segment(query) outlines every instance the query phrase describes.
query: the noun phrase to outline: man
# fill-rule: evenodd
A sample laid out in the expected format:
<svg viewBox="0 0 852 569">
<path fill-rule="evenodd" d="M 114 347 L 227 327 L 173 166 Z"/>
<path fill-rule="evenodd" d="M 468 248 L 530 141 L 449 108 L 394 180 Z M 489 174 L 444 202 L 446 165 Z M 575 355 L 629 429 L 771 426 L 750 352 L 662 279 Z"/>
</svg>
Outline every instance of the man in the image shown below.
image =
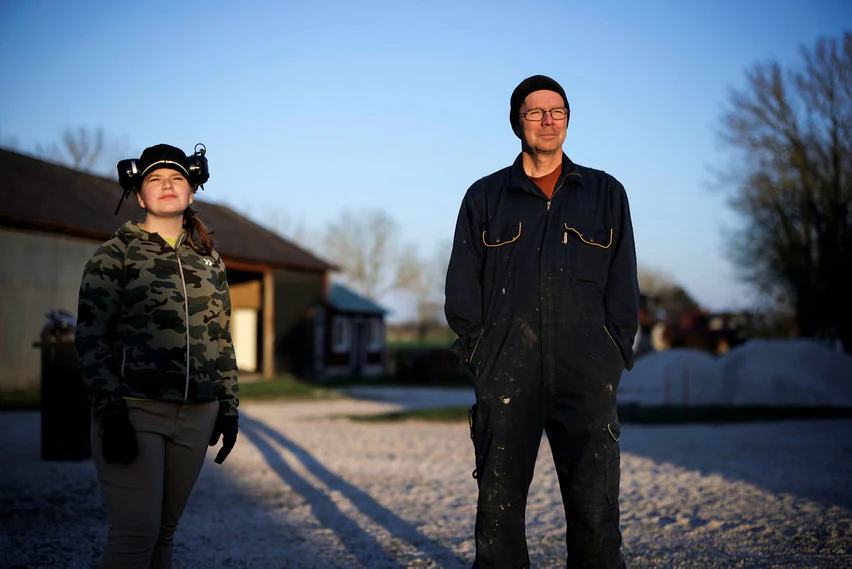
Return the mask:
<svg viewBox="0 0 852 569">
<path fill-rule="evenodd" d="M 459 336 L 454 346 L 473 372 L 476 400 L 470 416 L 479 493 L 475 532 L 477 569 L 530 567 L 525 537 L 525 505 L 543 429 L 547 435 L 555 462 L 567 521 L 567 567 L 612 569 L 623 567 L 619 523 L 620 429 L 616 409 L 616 393 L 623 368 L 633 368 L 632 342 L 638 326 L 638 288 L 633 230 L 624 186 L 607 173 L 574 164 L 562 151 L 571 112 L 562 86 L 549 77 L 537 75 L 523 80 L 511 95 L 509 119 L 523 149 L 513 165 L 480 179 L 468 189 L 460 208 L 447 277 L 445 312 L 450 326 Z"/>
</svg>

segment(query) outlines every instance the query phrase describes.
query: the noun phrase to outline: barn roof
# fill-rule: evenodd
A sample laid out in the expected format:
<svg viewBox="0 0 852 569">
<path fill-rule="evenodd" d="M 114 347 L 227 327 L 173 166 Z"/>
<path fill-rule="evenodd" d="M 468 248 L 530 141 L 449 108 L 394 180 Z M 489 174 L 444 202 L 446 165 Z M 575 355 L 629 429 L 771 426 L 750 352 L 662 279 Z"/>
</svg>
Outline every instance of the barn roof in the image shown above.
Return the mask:
<svg viewBox="0 0 852 569">
<path fill-rule="evenodd" d="M 15 227 L 104 240 L 108 239 L 125 220 L 142 211 L 134 199 L 125 200 L 117 217 L 113 213 L 123 190 L 116 180 L 82 172 L 0 148 L 0 226 Z M 196 199 L 193 207 L 210 230 L 217 250 L 226 260 L 235 260 L 277 268 L 296 269 L 313 272 L 323 272 L 335 267 L 295 244 L 268 230 L 226 206 Z"/>
</svg>

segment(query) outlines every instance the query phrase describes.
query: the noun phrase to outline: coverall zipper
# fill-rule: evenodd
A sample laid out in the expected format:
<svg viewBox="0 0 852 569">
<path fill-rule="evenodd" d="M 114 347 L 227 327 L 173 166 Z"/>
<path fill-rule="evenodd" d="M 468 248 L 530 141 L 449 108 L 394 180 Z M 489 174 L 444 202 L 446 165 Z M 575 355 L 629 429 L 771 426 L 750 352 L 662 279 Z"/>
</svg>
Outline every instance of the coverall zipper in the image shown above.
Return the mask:
<svg viewBox="0 0 852 569">
<path fill-rule="evenodd" d="M 564 185 L 569 175 L 578 175 L 580 174 L 570 173 L 563 178 L 561 182 L 554 190 L 546 204 L 546 213 L 545 224 L 540 251 L 539 265 L 541 289 L 540 291 L 541 299 L 541 306 L 542 338 L 542 382 L 545 386 L 549 384 L 554 374 L 554 358 L 546 357 L 545 353 L 555 352 L 555 334 L 550 334 L 545 328 L 545 315 L 551 313 L 549 302 L 549 298 L 544 289 L 545 277 L 542 259 L 545 253 L 545 249 L 547 245 L 546 238 L 550 222 L 550 218 L 549 214 L 553 198 L 556 194 Z M 545 338 L 552 339 L 554 343 L 546 350 Z M 551 322 L 550 326 L 554 326 Z"/>
<path fill-rule="evenodd" d="M 582 176 L 575 172 L 570 172 L 563 178 L 561 183 L 555 188 L 547 201 L 547 213 L 544 219 L 544 231 L 541 246 L 539 249 L 539 260 L 538 264 L 539 276 L 539 281 L 541 284 L 541 317 L 542 351 L 541 355 L 542 377 L 542 382 L 546 385 L 550 383 L 555 372 L 554 358 L 545 357 L 545 352 L 550 353 L 555 353 L 556 349 L 556 334 L 545 329 L 545 314 L 550 314 L 552 311 L 549 305 L 549 299 L 544 290 L 544 266 L 542 262 L 542 258 L 545 253 L 547 230 L 550 225 L 550 205 L 559 190 L 564 186 L 569 176 Z M 546 346 L 550 349 L 545 350 L 546 345 L 545 338 L 554 342 L 551 346 Z M 551 322 L 550 326 L 554 326 Z"/>
</svg>

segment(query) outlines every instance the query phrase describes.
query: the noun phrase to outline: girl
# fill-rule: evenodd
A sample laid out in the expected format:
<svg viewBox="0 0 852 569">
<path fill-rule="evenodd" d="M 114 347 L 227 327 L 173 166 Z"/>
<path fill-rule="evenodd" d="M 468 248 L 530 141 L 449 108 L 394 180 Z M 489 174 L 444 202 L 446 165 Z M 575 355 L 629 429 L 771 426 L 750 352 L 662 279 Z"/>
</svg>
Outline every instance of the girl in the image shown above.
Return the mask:
<svg viewBox="0 0 852 569">
<path fill-rule="evenodd" d="M 93 406 L 92 454 L 104 495 L 110 519 L 109 541 L 102 561 L 102 568 L 171 568 L 174 532 L 201 469 L 208 444 L 213 447 L 222 435 L 223 445 L 214 461 L 221 464 L 234 446 L 238 431 L 238 398 L 237 369 L 230 331 L 230 299 L 224 264 L 214 248 L 207 229 L 190 208 L 197 188 L 209 178 L 204 150 L 188 158 L 181 149 L 162 144 L 146 148 L 139 159 L 119 162 L 119 179 L 126 192 L 134 192 L 146 215 L 142 223 L 127 222 L 97 250 L 84 269 L 79 298 L 76 344 L 86 387 Z"/>
</svg>

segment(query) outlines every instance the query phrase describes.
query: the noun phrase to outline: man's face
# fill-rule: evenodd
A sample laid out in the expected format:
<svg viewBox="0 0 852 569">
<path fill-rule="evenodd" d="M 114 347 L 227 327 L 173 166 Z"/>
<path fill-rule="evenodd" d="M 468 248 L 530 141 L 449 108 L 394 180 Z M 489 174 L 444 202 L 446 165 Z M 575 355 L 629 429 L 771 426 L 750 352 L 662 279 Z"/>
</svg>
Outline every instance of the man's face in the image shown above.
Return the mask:
<svg viewBox="0 0 852 569">
<path fill-rule="evenodd" d="M 522 116 L 518 124 L 521 131 L 521 137 L 527 147 L 535 154 L 553 154 L 560 151 L 566 137 L 567 127 L 567 117 L 560 120 L 554 120 L 548 111 L 540 121 L 531 121 Z M 546 111 L 556 108 L 564 108 L 565 104 L 561 96 L 554 91 L 540 90 L 531 93 L 527 96 L 520 108 L 522 114 L 534 109 L 540 109 Z"/>
</svg>

